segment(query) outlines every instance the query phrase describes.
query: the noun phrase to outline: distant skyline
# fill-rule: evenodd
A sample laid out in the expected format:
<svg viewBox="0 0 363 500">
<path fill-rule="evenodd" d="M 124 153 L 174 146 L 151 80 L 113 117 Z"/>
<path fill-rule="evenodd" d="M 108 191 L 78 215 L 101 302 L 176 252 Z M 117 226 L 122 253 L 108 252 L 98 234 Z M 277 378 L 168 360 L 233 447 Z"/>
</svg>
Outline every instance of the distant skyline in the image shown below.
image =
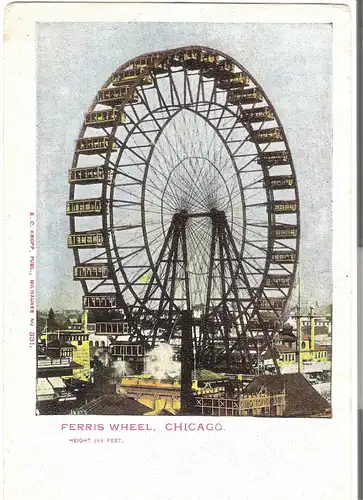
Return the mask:
<svg viewBox="0 0 363 500">
<path fill-rule="evenodd" d="M 332 25 L 306 24 L 292 24 L 124 23 L 49 23 L 38 25 L 37 78 L 37 161 L 38 165 L 37 220 L 37 309 L 81 309 L 82 290 L 80 284 L 72 281 L 73 254 L 67 247 L 69 221 L 65 213 L 65 205 L 68 198 L 68 171 L 72 163 L 74 147 L 84 115 L 98 90 L 117 67 L 127 60 L 143 53 L 193 44 L 209 46 L 226 53 L 240 62 L 260 84 L 273 104 L 284 127 L 293 156 L 299 189 L 301 217 L 301 238 L 299 272 L 302 283 L 302 304 L 327 305 L 332 302 L 332 213 L 331 209 L 332 189 L 332 108 L 331 95 L 332 69 Z"/>
</svg>

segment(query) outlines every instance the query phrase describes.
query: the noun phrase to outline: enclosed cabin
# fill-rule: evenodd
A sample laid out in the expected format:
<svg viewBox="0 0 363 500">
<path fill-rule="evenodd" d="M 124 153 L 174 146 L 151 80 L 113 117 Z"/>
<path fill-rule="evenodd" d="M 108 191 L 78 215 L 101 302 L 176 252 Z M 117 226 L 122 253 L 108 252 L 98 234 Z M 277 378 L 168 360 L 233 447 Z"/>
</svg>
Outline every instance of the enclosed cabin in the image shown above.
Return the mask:
<svg viewBox="0 0 363 500">
<path fill-rule="evenodd" d="M 266 298 L 259 299 L 258 302 L 258 306 L 260 310 L 276 310 L 280 311 L 284 309 L 286 305 L 287 300 L 286 298 L 274 297 L 264 297 Z"/>
<path fill-rule="evenodd" d="M 181 59 L 183 52 L 176 52 L 168 56 L 167 61 L 168 66 L 175 67 L 179 67 L 182 65 L 181 60 Z"/>
<path fill-rule="evenodd" d="M 270 234 L 273 239 L 295 239 L 298 235 L 298 230 L 297 226 L 283 225 L 275 225 L 277 226 L 272 226 L 270 229 Z"/>
<path fill-rule="evenodd" d="M 208 60 L 204 59 L 202 66 L 202 75 L 207 78 L 213 78 L 220 79 L 226 78 L 234 73 L 235 69 L 235 65 L 227 59 L 222 59 L 218 54 L 212 53 L 208 53 Z"/>
<path fill-rule="evenodd" d="M 70 234 L 67 239 L 67 244 L 68 248 L 78 249 L 85 248 L 85 249 L 92 248 L 104 248 L 105 244 L 104 235 L 101 229 L 94 231 L 90 231 L 78 232 Z"/>
<path fill-rule="evenodd" d="M 103 110 L 95 111 L 90 112 L 86 114 L 84 122 L 85 126 L 95 128 L 102 128 L 111 127 L 115 124 L 116 120 L 118 124 L 123 124 L 128 122 L 126 115 L 113 108 Z"/>
<path fill-rule="evenodd" d="M 272 253 L 271 256 L 271 262 L 274 263 L 291 264 L 295 263 L 297 256 L 295 251 L 290 250 L 288 251 L 277 251 Z"/>
<path fill-rule="evenodd" d="M 250 140 L 258 144 L 276 142 L 283 141 L 284 139 L 284 135 L 282 131 L 279 127 L 274 127 L 270 128 L 265 129 L 252 132 Z"/>
<path fill-rule="evenodd" d="M 217 68 L 220 60 L 220 55 L 216 53 L 210 52 L 203 52 L 202 50 L 200 57 L 200 65 L 202 69 L 203 70 L 214 69 L 212 68 Z M 204 71 L 203 72 L 203 76 L 206 76 L 205 75 Z"/>
<path fill-rule="evenodd" d="M 257 123 L 274 120 L 274 115 L 272 109 L 268 106 L 261 107 L 257 107 L 248 109 L 242 109 L 240 115 L 241 121 L 249 123 Z"/>
<path fill-rule="evenodd" d="M 153 81 L 152 75 L 146 73 L 146 68 L 130 68 L 132 69 L 122 70 L 113 74 L 112 77 L 112 84 L 115 86 L 122 86 L 126 84 L 135 84 L 139 86 L 143 86 L 152 85 Z"/>
<path fill-rule="evenodd" d="M 133 361 L 137 358 L 142 358 L 144 355 L 144 350 L 141 344 L 121 342 L 117 342 L 110 345 L 109 351 L 111 356 L 118 359 L 125 360 Z"/>
<path fill-rule="evenodd" d="M 130 330 L 128 322 L 124 321 L 118 321 L 98 321 L 95 323 L 96 333 L 97 334 L 119 335 L 128 335 Z"/>
<path fill-rule="evenodd" d="M 225 77 L 220 77 L 217 82 L 217 88 L 224 90 L 243 88 L 248 85 L 250 80 L 248 75 L 242 72 L 236 72 L 229 75 Z"/>
<path fill-rule="evenodd" d="M 96 198 L 92 199 L 81 199 L 71 200 L 67 202 L 66 209 L 66 214 L 76 216 L 91 216 L 102 215 L 107 209 L 107 201 L 101 198 Z"/>
<path fill-rule="evenodd" d="M 105 181 L 111 181 L 111 170 L 103 166 L 91 166 L 89 167 L 83 167 L 70 169 L 68 172 L 68 180 L 70 184 L 83 184 L 85 185 L 101 183 Z"/>
<path fill-rule="evenodd" d="M 133 63 L 133 67 L 137 69 L 143 69 L 147 68 L 155 74 L 163 74 L 168 72 L 168 67 L 166 58 L 163 59 L 162 54 L 158 53 L 152 53 L 144 56 L 138 59 Z"/>
<path fill-rule="evenodd" d="M 255 317 L 248 322 L 248 329 L 251 331 L 255 331 L 272 330 L 278 326 L 279 322 L 275 319 L 269 319 L 261 318 L 261 320 L 260 320 L 256 317 Z"/>
<path fill-rule="evenodd" d="M 117 145 L 114 139 L 110 138 L 106 136 L 98 136 L 96 137 L 85 137 L 76 141 L 76 152 L 82 154 L 90 155 L 95 154 L 107 153 L 110 148 L 111 153 L 117 150 Z"/>
<path fill-rule="evenodd" d="M 76 280 L 86 279 L 89 280 L 100 280 L 109 279 L 111 276 L 111 271 L 107 263 L 93 262 L 95 263 L 80 264 L 73 267 L 73 279 Z"/>
<path fill-rule="evenodd" d="M 232 89 L 228 94 L 227 100 L 230 104 L 237 105 L 243 105 L 260 103 L 264 101 L 264 97 L 260 89 L 256 88 L 250 89 Z"/>
<path fill-rule="evenodd" d="M 274 190 L 293 189 L 297 186 L 296 185 L 295 178 L 291 175 L 286 175 L 282 176 L 269 176 L 264 179 L 264 187 Z"/>
<path fill-rule="evenodd" d="M 98 103 L 103 105 L 112 107 L 124 105 L 129 104 L 136 104 L 140 102 L 140 99 L 136 90 L 129 85 L 119 85 L 121 86 L 105 88 L 98 91 L 97 99 Z"/>
<path fill-rule="evenodd" d="M 180 61 L 183 66 L 184 67 L 189 70 L 195 70 L 199 68 L 200 68 L 201 62 L 201 51 L 197 49 L 188 49 L 180 55 Z"/>
<path fill-rule="evenodd" d="M 102 293 L 98 294 L 90 294 L 83 296 L 83 310 L 102 309 L 115 309 L 119 307 L 117 299 L 116 294 L 112 293 L 107 293 L 103 294 Z"/>
<path fill-rule="evenodd" d="M 296 200 L 292 200 L 286 201 L 285 200 L 277 201 L 276 200 L 271 203 L 271 208 L 273 213 L 277 214 L 296 213 L 297 211 L 298 204 Z"/>
<path fill-rule="evenodd" d="M 289 288 L 293 283 L 293 278 L 291 275 L 269 274 L 263 280 L 263 285 L 267 288 L 273 288 L 277 289 L 284 288 Z"/>
<path fill-rule="evenodd" d="M 290 164 L 291 160 L 289 153 L 286 149 L 281 151 L 261 152 L 260 151 L 257 161 L 260 165 L 267 166 L 274 166 Z"/>
</svg>

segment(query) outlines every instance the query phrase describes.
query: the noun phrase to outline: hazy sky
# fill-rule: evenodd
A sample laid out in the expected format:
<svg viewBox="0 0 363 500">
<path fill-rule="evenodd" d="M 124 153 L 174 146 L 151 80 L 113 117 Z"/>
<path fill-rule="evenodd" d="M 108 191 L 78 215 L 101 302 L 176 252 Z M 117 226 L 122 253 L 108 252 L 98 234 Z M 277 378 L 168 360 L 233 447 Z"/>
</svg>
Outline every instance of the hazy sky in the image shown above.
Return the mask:
<svg viewBox="0 0 363 500">
<path fill-rule="evenodd" d="M 292 152 L 299 186 L 301 217 L 301 229 L 300 274 L 302 281 L 303 302 L 330 303 L 332 293 L 331 252 L 331 177 L 332 169 L 331 90 L 332 68 L 332 25 L 302 24 L 114 23 L 48 23 L 38 25 L 37 96 L 37 125 L 38 181 L 37 206 L 38 226 L 37 267 L 38 271 L 37 294 L 37 308 L 70 308 L 81 309 L 81 285 L 72 281 L 73 252 L 67 248 L 69 221 L 65 213 L 65 206 L 68 195 L 68 171 L 72 162 L 74 146 L 85 112 L 97 92 L 113 71 L 125 61 L 143 53 L 193 44 L 207 46 L 224 52 L 238 60 L 253 76 L 266 92 L 281 119 Z"/>
</svg>

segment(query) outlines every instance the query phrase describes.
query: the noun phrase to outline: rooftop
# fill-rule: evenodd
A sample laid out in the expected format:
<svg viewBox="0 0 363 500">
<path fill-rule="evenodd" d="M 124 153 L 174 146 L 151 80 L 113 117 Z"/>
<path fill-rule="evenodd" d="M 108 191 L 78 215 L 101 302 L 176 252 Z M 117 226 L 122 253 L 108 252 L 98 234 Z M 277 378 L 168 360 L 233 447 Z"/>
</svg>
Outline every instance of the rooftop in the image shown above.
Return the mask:
<svg viewBox="0 0 363 500">
<path fill-rule="evenodd" d="M 125 395 L 115 394 L 106 394 L 89 402 L 80 408 L 79 411 L 91 415 L 93 414 L 98 415 L 143 415 L 148 412 L 150 412 L 150 408 Z"/>
<path fill-rule="evenodd" d="M 330 405 L 314 388 L 301 373 L 291 373 L 293 374 L 275 375 L 262 375 L 255 377 L 251 383 L 246 387 L 245 394 L 255 394 L 264 389 L 268 392 L 276 394 L 281 393 L 285 390 L 286 398 L 286 406 L 284 416 L 291 417 L 310 417 L 323 415 L 330 416 Z"/>
</svg>

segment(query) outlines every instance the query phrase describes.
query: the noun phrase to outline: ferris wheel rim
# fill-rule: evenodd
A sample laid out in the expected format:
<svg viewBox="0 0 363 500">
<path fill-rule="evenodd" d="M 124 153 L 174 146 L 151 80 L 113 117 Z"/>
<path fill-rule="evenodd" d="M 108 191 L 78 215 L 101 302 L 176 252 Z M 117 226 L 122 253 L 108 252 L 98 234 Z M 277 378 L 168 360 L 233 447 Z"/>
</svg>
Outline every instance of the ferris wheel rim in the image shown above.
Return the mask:
<svg viewBox="0 0 363 500">
<path fill-rule="evenodd" d="M 208 51 L 219 54 L 235 64 L 237 68 L 241 69 L 250 76 L 251 80 L 257 88 L 261 90 L 265 100 L 271 107 L 274 111 L 274 117 L 280 129 L 282 130 L 284 139 L 283 141 L 290 157 L 289 165 L 294 176 L 296 179 L 296 175 L 290 148 L 283 127 L 275 110 L 267 96 L 263 91 L 261 87 L 244 67 L 228 55 L 225 54 L 220 51 L 201 46 L 190 46 L 186 47 L 182 47 L 164 52 L 166 57 L 171 54 L 176 54 L 181 51 L 191 49 L 199 49 Z M 298 243 L 296 246 L 296 259 L 294 264 L 294 268 L 291 274 L 295 277 L 298 259 L 299 249 Z M 103 227 L 104 231 L 108 231 L 108 220 L 103 215 Z M 132 59 L 123 65 L 118 69 L 127 67 L 133 61 L 145 56 L 139 56 L 136 58 Z M 300 215 L 298 209 L 296 213 L 297 221 L 297 227 L 300 228 Z M 77 250 L 74 251 L 76 264 L 80 262 Z M 295 183 L 296 200 L 299 201 L 297 183 Z M 74 195 L 74 186 L 71 186 L 70 193 L 70 200 Z M 106 190 L 106 186 L 103 186 L 102 191 L 103 191 L 102 196 L 106 197 L 107 193 Z M 71 217 L 71 231 L 74 231 L 74 218 Z M 85 131 L 85 127 L 82 127 L 79 137 L 83 137 Z M 82 282 L 82 286 L 87 289 L 86 283 Z M 107 163 L 107 155 L 109 158 L 109 154 L 106 154 L 105 163 Z M 289 296 L 291 295 L 292 287 L 290 287 Z M 90 109 L 96 104 L 95 100 Z M 255 144 L 257 150 L 259 145 Z M 77 160 L 75 164 L 73 161 L 73 165 L 77 165 Z M 299 237 L 299 232 L 297 236 L 297 242 Z M 270 220 L 268 225 L 271 226 Z M 116 124 L 114 128 L 118 128 Z M 265 267 L 265 275 L 267 271 Z M 122 109 L 118 112 L 121 113 Z M 146 57 L 149 54 L 145 54 Z M 262 286 L 262 280 L 261 282 L 261 288 Z"/>
</svg>

